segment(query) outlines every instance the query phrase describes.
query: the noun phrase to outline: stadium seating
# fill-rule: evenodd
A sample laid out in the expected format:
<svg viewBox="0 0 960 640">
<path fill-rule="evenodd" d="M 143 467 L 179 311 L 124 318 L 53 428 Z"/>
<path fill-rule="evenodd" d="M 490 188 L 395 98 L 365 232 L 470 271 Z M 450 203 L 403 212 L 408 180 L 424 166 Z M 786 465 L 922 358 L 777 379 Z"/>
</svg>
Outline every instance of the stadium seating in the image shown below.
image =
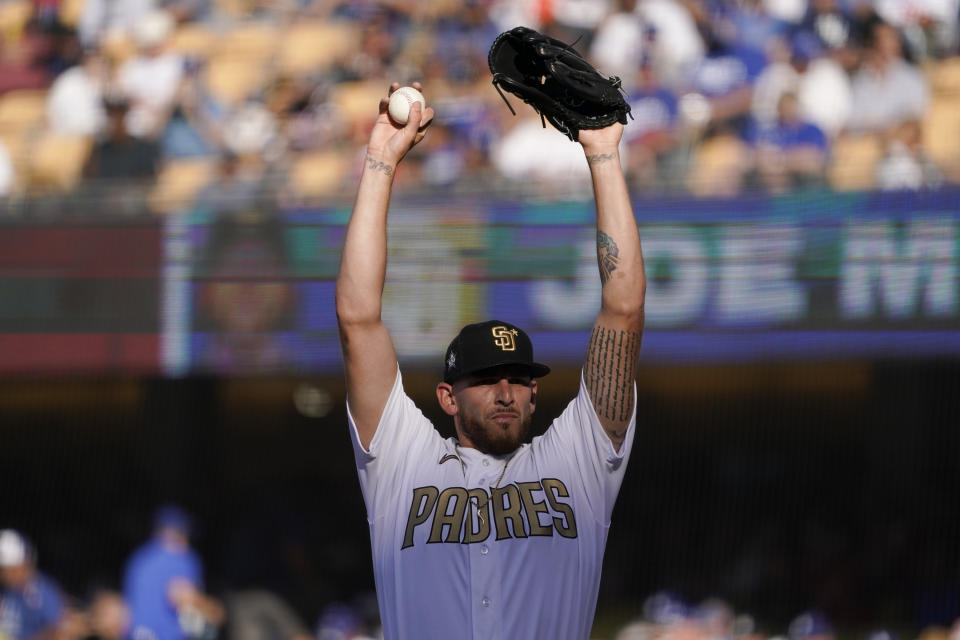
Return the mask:
<svg viewBox="0 0 960 640">
<path fill-rule="evenodd" d="M 862 134 L 858 135 L 843 135 L 833 142 L 831 158 L 827 171 L 828 184 L 837 191 L 848 191 L 865 190 L 874 186 L 876 167 L 883 155 L 883 146 L 879 137 L 871 134 Z"/>
<path fill-rule="evenodd" d="M 0 39 L 7 41 L 17 38 L 22 31 L 28 20 L 33 10 L 32 3 L 28 0 L 7 0 L 9 1 L 0 3 Z"/>
<path fill-rule="evenodd" d="M 344 55 L 352 50 L 359 38 L 356 27 L 345 22 L 306 22 L 294 25 L 284 33 L 278 54 L 278 67 L 280 71 L 292 75 L 300 75 L 324 69 L 330 66 L 339 56 Z"/>
<path fill-rule="evenodd" d="M 191 203 L 199 190 L 213 179 L 216 166 L 216 159 L 191 157 L 168 161 L 164 165 L 159 172 L 156 184 L 149 194 L 148 203 L 152 211 L 159 213 L 170 213 L 182 209 Z"/>
<path fill-rule="evenodd" d="M 46 117 L 46 111 L 47 89 L 20 89 L 11 91 L 0 96 L 0 133 L 12 132 L 21 133 L 36 130 L 44 126 Z"/>
<path fill-rule="evenodd" d="M 300 154 L 293 158 L 289 173 L 288 186 L 296 199 L 309 201 L 316 198 L 336 193 L 342 186 L 343 180 L 347 172 L 347 161 L 342 153 L 334 151 L 320 151 Z"/>
<path fill-rule="evenodd" d="M 28 185 L 29 189 L 59 192 L 67 192 L 76 187 L 82 176 L 84 167 L 92 149 L 92 140 L 84 136 L 58 134 L 51 132 L 46 132 L 31 143 L 30 154 L 28 165 Z"/>
</svg>

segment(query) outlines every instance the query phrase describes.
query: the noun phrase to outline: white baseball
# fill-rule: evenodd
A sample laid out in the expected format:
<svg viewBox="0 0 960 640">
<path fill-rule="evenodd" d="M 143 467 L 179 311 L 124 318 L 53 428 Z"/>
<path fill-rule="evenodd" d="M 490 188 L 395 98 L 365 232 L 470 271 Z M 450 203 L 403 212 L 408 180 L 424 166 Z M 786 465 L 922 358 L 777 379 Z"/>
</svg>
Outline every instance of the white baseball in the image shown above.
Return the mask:
<svg viewBox="0 0 960 640">
<path fill-rule="evenodd" d="M 414 88 L 409 86 L 405 86 L 398 89 L 392 93 L 389 101 L 388 112 L 391 118 L 396 122 L 400 124 L 406 124 L 409 118 L 410 108 L 415 101 L 421 103 L 421 110 L 425 108 L 425 99 L 421 92 Z"/>
</svg>

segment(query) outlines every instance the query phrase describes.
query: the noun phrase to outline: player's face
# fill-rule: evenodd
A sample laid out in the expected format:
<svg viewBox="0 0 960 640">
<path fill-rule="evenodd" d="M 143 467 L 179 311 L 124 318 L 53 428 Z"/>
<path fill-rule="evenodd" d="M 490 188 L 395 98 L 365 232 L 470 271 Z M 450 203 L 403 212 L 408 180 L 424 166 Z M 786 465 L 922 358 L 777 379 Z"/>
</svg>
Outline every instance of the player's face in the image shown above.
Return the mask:
<svg viewBox="0 0 960 640">
<path fill-rule="evenodd" d="M 490 370 L 458 380 L 452 387 L 456 400 L 456 423 L 458 434 L 463 444 L 491 454 L 501 455 L 514 451 L 527 439 L 535 403 L 536 383 L 522 367 L 503 367 Z"/>
</svg>

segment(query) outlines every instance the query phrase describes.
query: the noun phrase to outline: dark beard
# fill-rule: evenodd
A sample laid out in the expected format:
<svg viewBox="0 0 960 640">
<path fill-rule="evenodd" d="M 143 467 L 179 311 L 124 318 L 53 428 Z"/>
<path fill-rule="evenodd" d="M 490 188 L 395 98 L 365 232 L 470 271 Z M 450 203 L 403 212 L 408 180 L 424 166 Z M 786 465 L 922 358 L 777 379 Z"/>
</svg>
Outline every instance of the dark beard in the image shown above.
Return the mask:
<svg viewBox="0 0 960 640">
<path fill-rule="evenodd" d="M 474 422 L 461 412 L 458 414 L 461 429 L 473 444 L 476 449 L 486 454 L 501 455 L 512 453 L 523 443 L 527 441 L 533 416 L 529 415 L 522 421 L 516 440 L 511 436 L 507 436 L 505 432 L 500 432 L 501 437 L 491 436 L 490 430 L 484 428 L 484 425 Z"/>
</svg>

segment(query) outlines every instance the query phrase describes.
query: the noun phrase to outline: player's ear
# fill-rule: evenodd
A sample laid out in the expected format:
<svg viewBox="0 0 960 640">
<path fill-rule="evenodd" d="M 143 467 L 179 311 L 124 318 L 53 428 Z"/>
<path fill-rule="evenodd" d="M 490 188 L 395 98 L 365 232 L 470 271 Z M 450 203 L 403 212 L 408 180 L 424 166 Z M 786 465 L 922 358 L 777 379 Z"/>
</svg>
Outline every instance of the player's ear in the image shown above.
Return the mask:
<svg viewBox="0 0 960 640">
<path fill-rule="evenodd" d="M 436 391 L 438 402 L 445 413 L 452 416 L 457 414 L 457 404 L 452 385 L 445 382 L 440 382 L 437 386 Z"/>
<path fill-rule="evenodd" d="M 537 390 L 537 382 L 534 378 L 531 382 L 531 388 L 530 407 L 531 415 L 535 411 Z"/>
</svg>

